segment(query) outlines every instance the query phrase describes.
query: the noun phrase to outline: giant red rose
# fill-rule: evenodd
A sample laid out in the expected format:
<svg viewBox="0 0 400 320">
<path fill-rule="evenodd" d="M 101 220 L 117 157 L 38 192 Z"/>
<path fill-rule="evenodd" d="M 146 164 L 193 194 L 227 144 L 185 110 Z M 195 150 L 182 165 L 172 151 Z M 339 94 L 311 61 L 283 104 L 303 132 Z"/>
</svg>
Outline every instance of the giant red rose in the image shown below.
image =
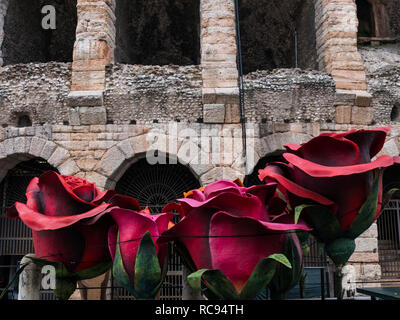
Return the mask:
<svg viewBox="0 0 400 320">
<path fill-rule="evenodd" d="M 110 208 L 117 206 L 129 208 L 138 204 L 134 199 L 118 195 L 112 190 L 101 192 L 96 188 L 95 184 L 77 177 L 68 176 L 49 171 L 31 181 L 26 191 L 27 204 L 17 202 L 7 211 L 7 218 L 20 218 L 32 231 L 35 254 L 35 262 L 43 264 L 55 264 L 60 280 L 67 278 L 72 281 L 64 281 L 63 285 L 72 289 L 76 280 L 80 280 L 98 276 L 105 272 L 111 266 L 111 259 L 108 251 L 107 234 L 109 229 L 113 222 L 110 216 L 106 214 Z M 67 298 L 70 293 L 67 289 L 65 293 L 58 292 L 62 298 Z"/>
<path fill-rule="evenodd" d="M 287 153 L 283 154 L 288 163 L 270 163 L 264 170 L 260 170 L 260 179 L 269 182 L 274 181 L 279 184 L 279 190 L 285 194 L 292 209 L 300 206 L 304 206 L 304 218 L 313 227 L 315 236 L 328 245 L 327 249 L 336 263 L 341 264 L 346 262 L 354 249 L 354 239 L 367 229 L 377 218 L 381 212 L 382 198 L 382 170 L 396 163 L 398 158 L 384 155 L 372 161 L 383 147 L 389 127 L 367 130 L 352 130 L 342 133 L 324 133 L 302 145 L 286 145 Z M 319 208 L 313 207 L 312 204 L 320 204 Z M 336 257 L 334 252 L 343 251 Z"/>
<path fill-rule="evenodd" d="M 154 299 L 158 293 L 164 279 L 167 265 L 167 261 L 168 247 L 167 243 L 159 243 L 160 237 L 165 230 L 172 225 L 171 219 L 174 215 L 171 213 L 163 213 L 155 215 L 151 215 L 149 211 L 143 210 L 138 205 L 135 210 L 116 208 L 111 209 L 110 213 L 116 224 L 110 228 L 108 235 L 109 249 L 114 262 L 113 267 L 113 274 L 116 280 L 137 299 Z"/>
<path fill-rule="evenodd" d="M 239 298 L 244 299 L 252 298 L 268 284 L 274 274 L 276 261 L 267 261 L 269 257 L 275 257 L 282 254 L 288 232 L 291 240 L 297 243 L 298 240 L 293 230 L 310 230 L 303 224 L 294 224 L 294 219 L 284 212 L 285 205 L 275 197 L 276 182 L 264 185 L 245 188 L 238 181 L 234 182 L 222 180 L 211 184 L 200 190 L 195 190 L 188 193 L 186 198 L 178 200 L 181 221 L 163 234 L 163 241 L 174 240 L 182 244 L 190 257 L 188 264 L 192 266 L 192 271 L 199 270 L 188 278 L 193 287 L 199 287 L 199 279 L 203 281 L 212 292 L 220 298 L 235 299 Z"/>
</svg>

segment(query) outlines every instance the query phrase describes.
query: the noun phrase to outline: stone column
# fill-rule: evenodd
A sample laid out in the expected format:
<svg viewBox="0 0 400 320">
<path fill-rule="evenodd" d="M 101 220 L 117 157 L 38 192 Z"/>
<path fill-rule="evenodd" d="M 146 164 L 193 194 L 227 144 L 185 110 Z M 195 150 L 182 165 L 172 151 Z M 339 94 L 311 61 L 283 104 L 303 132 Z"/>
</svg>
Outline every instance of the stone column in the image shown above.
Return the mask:
<svg viewBox="0 0 400 320">
<path fill-rule="evenodd" d="M 338 100 L 336 102 L 337 109 L 336 120 L 337 123 L 356 124 L 367 125 L 372 123 L 372 118 L 371 95 L 367 92 L 366 77 L 363 60 L 357 48 L 357 38 L 358 28 L 357 9 L 355 0 L 317 0 L 315 4 L 316 19 L 315 17 L 317 50 L 319 69 L 331 74 L 336 83 Z"/>
<path fill-rule="evenodd" d="M 31 254 L 26 256 L 22 259 L 21 264 L 22 265 L 30 261 L 30 263 L 19 276 L 19 285 L 18 300 L 40 300 L 41 271 L 36 264 L 32 263 L 32 260 L 27 257 L 30 256 L 35 257 Z"/>
<path fill-rule="evenodd" d="M 238 78 L 238 73 L 236 59 L 237 52 L 236 35 L 235 12 L 234 0 L 201 0 L 201 58 L 203 85 L 204 123 L 240 123 Z"/>
<path fill-rule="evenodd" d="M 76 37 L 73 56 L 71 92 L 69 96 L 70 116 L 70 125 L 106 124 L 106 111 L 104 106 L 103 95 L 105 87 L 105 69 L 106 65 L 114 61 L 115 37 L 115 0 L 78 0 L 77 9 L 78 20 L 77 24 Z"/>
</svg>

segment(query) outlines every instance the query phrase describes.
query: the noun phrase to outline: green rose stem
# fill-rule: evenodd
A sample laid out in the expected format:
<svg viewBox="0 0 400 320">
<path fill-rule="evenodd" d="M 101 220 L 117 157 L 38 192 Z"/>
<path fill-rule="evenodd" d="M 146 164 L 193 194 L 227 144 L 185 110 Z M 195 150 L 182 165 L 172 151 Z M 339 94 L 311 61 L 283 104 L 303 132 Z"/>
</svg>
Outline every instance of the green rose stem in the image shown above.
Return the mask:
<svg viewBox="0 0 400 320">
<path fill-rule="evenodd" d="M 340 238 L 330 243 L 326 246 L 326 250 L 328 255 L 334 262 L 336 267 L 335 274 L 335 295 L 339 301 L 343 299 L 343 293 L 342 284 L 343 274 L 342 270 L 351 256 L 355 250 L 355 243 L 354 239 L 346 238 Z"/>
</svg>

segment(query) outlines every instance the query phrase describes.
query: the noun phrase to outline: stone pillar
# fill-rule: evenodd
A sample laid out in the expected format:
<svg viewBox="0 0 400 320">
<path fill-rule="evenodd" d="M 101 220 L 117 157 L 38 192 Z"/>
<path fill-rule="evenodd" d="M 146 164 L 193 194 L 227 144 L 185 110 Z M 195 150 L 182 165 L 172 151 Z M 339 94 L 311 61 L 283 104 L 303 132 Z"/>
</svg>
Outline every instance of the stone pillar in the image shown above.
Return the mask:
<svg viewBox="0 0 400 320">
<path fill-rule="evenodd" d="M 356 282 L 368 282 L 379 281 L 381 278 L 381 268 L 379 263 L 378 242 L 378 232 L 376 222 L 371 227 L 356 239 L 356 248 L 354 253 L 349 260 L 348 265 L 353 266 L 356 272 Z M 358 287 L 362 287 L 375 286 L 380 285 L 375 283 L 367 283 L 365 284 L 357 284 Z"/>
<path fill-rule="evenodd" d="M 201 0 L 201 57 L 203 88 L 204 118 L 204 123 L 240 123 L 238 78 L 238 73 L 236 60 L 237 56 L 235 9 L 234 0 Z"/>
<path fill-rule="evenodd" d="M 28 258 L 30 256 L 35 257 L 31 254 L 26 256 L 22 259 L 21 264 L 22 265 L 30 261 L 30 263 L 19 276 L 19 285 L 18 300 L 40 300 L 41 272 L 39 268 L 36 264 L 32 263 L 32 260 Z"/>
<path fill-rule="evenodd" d="M 337 109 L 336 120 L 337 123 L 368 125 L 372 123 L 372 107 L 370 107 L 372 96 L 367 92 L 366 77 L 363 60 L 357 48 L 357 38 L 358 28 L 357 9 L 355 0 L 317 0 L 315 4 L 316 19 L 315 17 L 317 50 L 319 69 L 331 74 L 336 83 L 338 100 L 336 102 Z"/>
<path fill-rule="evenodd" d="M 106 124 L 106 112 L 103 100 L 103 94 L 105 87 L 105 69 L 106 65 L 114 61 L 115 37 L 115 0 L 78 0 L 77 9 L 78 20 L 77 24 L 76 37 L 73 56 L 71 92 L 69 96 L 70 116 L 70 125 Z"/>
</svg>

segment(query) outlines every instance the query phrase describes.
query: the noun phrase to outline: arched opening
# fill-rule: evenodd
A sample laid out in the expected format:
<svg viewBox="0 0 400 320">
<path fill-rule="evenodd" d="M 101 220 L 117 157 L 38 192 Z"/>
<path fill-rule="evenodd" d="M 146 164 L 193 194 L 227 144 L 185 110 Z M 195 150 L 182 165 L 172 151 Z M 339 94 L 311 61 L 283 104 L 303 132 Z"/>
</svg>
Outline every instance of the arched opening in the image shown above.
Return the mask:
<svg viewBox="0 0 400 320">
<path fill-rule="evenodd" d="M 145 158 L 143 158 L 134 163 L 117 182 L 115 189 L 120 194 L 131 196 L 138 200 L 142 208 L 149 207 L 151 213 L 155 214 L 160 213 L 165 205 L 178 199 L 183 197 L 183 193 L 200 187 L 200 183 L 188 168 L 181 164 L 175 162 L 165 161 L 169 164 L 160 164 L 150 165 Z M 177 300 L 182 299 L 182 280 L 183 274 L 182 263 L 179 256 L 172 250 L 170 257 L 166 279 L 161 289 L 161 300 Z M 119 299 L 129 296 L 125 290 L 121 289 L 115 289 L 114 298 Z"/>
<path fill-rule="evenodd" d="M 13 168 L 9 170 L 6 176 L 2 181 L 0 185 L 1 204 L 0 221 L 0 291 L 5 287 L 12 278 L 15 273 L 18 263 L 24 255 L 34 252 L 31 230 L 23 224 L 22 220 L 12 220 L 5 218 L 5 214 L 8 208 L 16 202 L 21 202 L 26 203 L 25 191 L 28 185 L 33 178 L 39 176 L 48 170 L 58 171 L 41 158 L 36 158 L 31 160 L 20 163 Z M 17 299 L 18 293 L 18 285 L 13 286 L 5 299 Z M 42 299 L 54 299 L 53 293 L 44 291 L 40 293 Z"/>
<path fill-rule="evenodd" d="M 2 46 L 4 65 L 23 63 L 38 62 L 36 63 L 53 61 L 60 62 L 72 62 L 73 50 L 75 40 L 75 34 L 77 23 L 77 12 L 76 10 L 77 0 L 66 0 L 62 1 L 56 0 L 9 0 L 8 8 L 4 23 L 4 38 Z M 42 25 L 42 20 L 47 17 L 48 12 L 42 13 L 42 8 L 48 5 L 53 6 L 56 11 L 55 17 L 56 29 L 45 29 Z"/>
<path fill-rule="evenodd" d="M 29 116 L 30 115 L 19 115 L 17 119 L 17 127 L 28 127 L 32 126 L 32 122 Z"/>
<path fill-rule="evenodd" d="M 358 0 L 356 1 L 357 9 L 357 15 L 359 23 L 358 30 L 358 37 L 372 37 L 376 36 L 375 31 L 375 24 L 373 10 L 373 5 L 367 0 Z"/>
<path fill-rule="evenodd" d="M 382 275 L 382 279 L 400 279 L 400 192 L 396 192 L 389 202 L 386 205 L 377 221 L 378 233 L 378 240 L 379 262 L 381 266 Z M 400 165 L 395 165 L 387 169 L 386 168 L 383 178 L 384 193 L 385 193 L 394 188 L 400 188 Z"/>
<path fill-rule="evenodd" d="M 243 70 L 245 74 L 259 70 L 272 70 L 278 68 L 304 68 L 317 69 L 316 50 L 315 19 L 315 14 L 314 1 L 310 0 L 239 0 L 239 19 L 241 35 L 243 62 Z"/>
<path fill-rule="evenodd" d="M 400 104 L 395 104 L 392 109 L 390 117 L 390 120 L 394 122 L 399 122 L 400 120 Z"/>
<path fill-rule="evenodd" d="M 116 41 L 115 58 L 116 62 L 130 64 L 155 65 L 166 65 L 170 64 L 179 65 L 194 65 L 199 64 L 200 56 L 200 37 L 199 33 L 200 19 L 200 14 L 199 1 L 179 0 L 152 0 L 148 1 L 134 0 L 118 0 L 116 3 Z"/>
</svg>

